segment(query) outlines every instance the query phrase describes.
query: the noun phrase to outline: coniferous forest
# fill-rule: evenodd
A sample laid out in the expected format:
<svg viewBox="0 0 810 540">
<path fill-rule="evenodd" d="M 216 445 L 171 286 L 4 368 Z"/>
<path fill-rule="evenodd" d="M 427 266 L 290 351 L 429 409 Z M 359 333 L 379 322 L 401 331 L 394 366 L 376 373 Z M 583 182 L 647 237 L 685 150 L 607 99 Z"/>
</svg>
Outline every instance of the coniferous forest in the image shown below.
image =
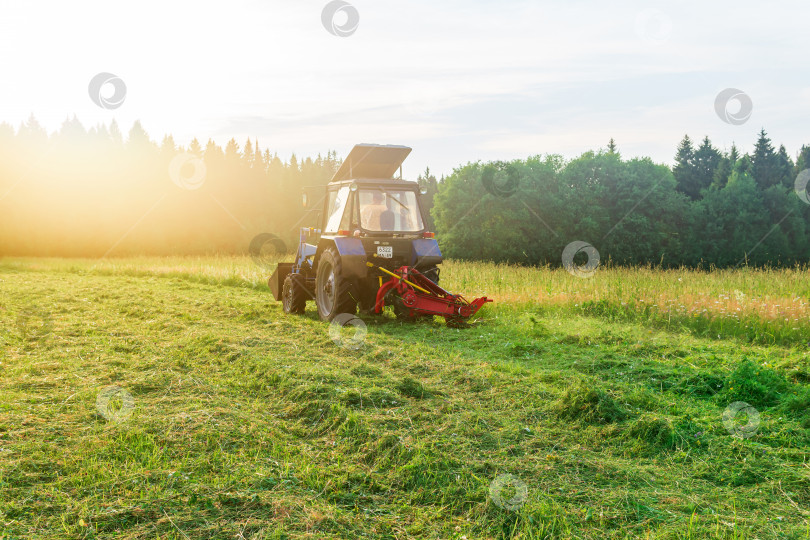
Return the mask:
<svg viewBox="0 0 810 540">
<path fill-rule="evenodd" d="M 446 257 L 528 264 L 560 264 L 561 251 L 572 241 L 585 241 L 597 248 L 602 260 L 620 264 L 707 267 L 790 265 L 810 262 L 810 207 L 806 193 L 796 191 L 797 177 L 810 167 L 810 145 L 793 153 L 771 141 L 763 128 L 751 154 L 715 147 L 707 136 L 698 141 L 686 135 L 674 151 L 675 167 L 655 163 L 649 158 L 624 158 L 612 139 L 605 148 L 568 160 L 552 152 L 508 162 L 467 163 L 439 181 L 427 170 L 415 178 L 429 190 L 424 199 Z M 293 247 L 299 226 L 314 226 L 324 186 L 342 163 L 334 150 L 315 157 L 292 156 L 283 159 L 250 138 L 242 144 L 232 139 L 224 147 L 195 139 L 186 147 L 178 146 L 170 135 L 154 142 L 137 121 L 125 134 L 115 122 L 87 129 L 77 118 L 66 120 L 58 131 L 50 134 L 32 117 L 17 128 L 0 123 L 0 255 L 86 256 L 247 253 L 252 239 L 265 232 L 278 236 Z M 302 207 L 302 190 L 309 192 L 309 210 Z"/>
</svg>

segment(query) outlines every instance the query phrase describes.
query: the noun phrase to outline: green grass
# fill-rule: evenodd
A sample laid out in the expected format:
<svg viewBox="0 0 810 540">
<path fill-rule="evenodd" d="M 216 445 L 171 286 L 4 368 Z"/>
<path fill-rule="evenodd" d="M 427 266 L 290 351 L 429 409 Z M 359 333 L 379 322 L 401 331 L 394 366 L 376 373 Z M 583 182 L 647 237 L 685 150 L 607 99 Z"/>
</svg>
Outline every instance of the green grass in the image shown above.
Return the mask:
<svg viewBox="0 0 810 540">
<path fill-rule="evenodd" d="M 286 317 L 265 286 L 266 272 L 243 258 L 135 258 L 115 260 L 4 259 L 0 268 L 0 538 L 268 539 L 273 538 L 725 538 L 810 538 L 810 406 L 807 317 L 801 317 L 808 298 L 807 278 L 792 270 L 706 272 L 606 269 L 587 281 L 561 271 L 447 262 L 441 283 L 471 298 L 484 293 L 495 297 L 471 329 L 447 329 L 440 320 L 403 325 L 390 316 L 365 318 L 369 333 L 360 349 L 337 347 L 310 305 L 306 316 Z M 760 425 L 752 437 L 733 436 L 723 423 L 723 410 L 737 400 L 757 407 Z M 526 485 L 525 499 L 512 510 L 497 505 L 489 487 L 506 473 Z M 114 413 L 126 400 L 114 393 L 106 418 L 95 408 L 99 393 L 113 385 L 127 390 L 135 406 L 131 416 Z M 507 484 L 496 500 L 519 500 L 520 488 Z M 663 307 L 669 297 L 685 312 L 641 306 L 655 299 Z M 792 302 L 789 322 L 770 303 Z"/>
</svg>

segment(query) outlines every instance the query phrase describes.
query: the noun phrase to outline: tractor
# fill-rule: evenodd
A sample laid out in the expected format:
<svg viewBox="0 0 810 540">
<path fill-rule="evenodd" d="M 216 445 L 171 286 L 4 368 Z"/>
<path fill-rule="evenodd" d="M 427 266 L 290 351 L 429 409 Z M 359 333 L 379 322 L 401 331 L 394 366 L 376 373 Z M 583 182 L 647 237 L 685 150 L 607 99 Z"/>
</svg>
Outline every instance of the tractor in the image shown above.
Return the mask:
<svg viewBox="0 0 810 540">
<path fill-rule="evenodd" d="M 360 144 L 354 147 L 326 187 L 319 228 L 301 227 L 295 262 L 278 264 L 268 283 L 275 299 L 282 301 L 284 313 L 303 314 L 308 300 L 314 300 L 320 319 L 330 322 L 341 313 L 381 313 L 385 305 L 391 305 L 398 320 L 410 320 L 437 315 L 443 316 L 449 326 L 462 327 L 485 303 L 493 301 L 483 297 L 468 302 L 460 295 L 450 293 L 439 286 L 439 265 L 443 259 L 433 232 L 428 231 L 426 216 L 420 205 L 420 188 L 417 182 L 402 180 L 402 163 L 411 151 L 407 146 Z M 308 207 L 308 193 L 303 193 L 303 204 Z"/>
</svg>

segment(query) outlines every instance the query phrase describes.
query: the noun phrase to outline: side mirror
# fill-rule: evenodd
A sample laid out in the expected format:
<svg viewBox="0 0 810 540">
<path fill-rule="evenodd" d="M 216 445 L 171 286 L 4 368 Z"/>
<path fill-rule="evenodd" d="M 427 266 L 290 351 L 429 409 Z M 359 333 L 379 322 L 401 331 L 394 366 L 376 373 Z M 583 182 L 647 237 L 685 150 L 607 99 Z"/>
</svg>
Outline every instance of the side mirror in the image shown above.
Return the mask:
<svg viewBox="0 0 810 540">
<path fill-rule="evenodd" d="M 308 204 L 308 197 L 307 193 L 302 193 L 302 206 L 305 208 L 307 208 Z"/>
</svg>

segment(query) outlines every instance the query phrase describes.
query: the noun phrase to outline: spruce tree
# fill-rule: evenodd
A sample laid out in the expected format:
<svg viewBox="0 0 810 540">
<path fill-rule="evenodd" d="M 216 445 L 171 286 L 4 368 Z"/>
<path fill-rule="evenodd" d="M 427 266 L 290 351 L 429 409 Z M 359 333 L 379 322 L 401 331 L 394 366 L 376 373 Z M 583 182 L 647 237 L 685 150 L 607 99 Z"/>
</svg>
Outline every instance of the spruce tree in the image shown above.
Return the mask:
<svg viewBox="0 0 810 540">
<path fill-rule="evenodd" d="M 200 144 L 196 137 L 191 142 L 189 146 L 189 153 L 190 153 L 196 156 L 202 156 L 202 149 Z"/>
<path fill-rule="evenodd" d="M 172 135 L 168 135 L 164 136 L 160 146 L 160 153 L 163 158 L 169 160 L 175 156 L 176 152 L 176 144 Z"/>
<path fill-rule="evenodd" d="M 253 165 L 253 156 L 254 154 L 253 149 L 253 145 L 250 139 L 248 138 L 244 146 L 243 155 L 243 162 L 245 166 L 250 167 Z"/>
<path fill-rule="evenodd" d="M 254 147 L 252 168 L 259 173 L 264 173 L 266 167 L 264 159 L 261 151 L 259 145 L 257 138 L 254 142 Z"/>
<path fill-rule="evenodd" d="M 731 150 L 729 154 L 729 159 L 732 166 L 734 166 L 739 159 L 740 157 L 739 152 L 736 146 L 733 142 Z"/>
<path fill-rule="evenodd" d="M 210 165 L 222 160 L 222 158 L 224 155 L 222 149 L 211 139 L 209 139 L 206 145 L 204 153 L 204 157 L 206 164 Z"/>
<path fill-rule="evenodd" d="M 225 152 L 225 157 L 230 166 L 232 166 L 239 161 L 240 157 L 239 146 L 235 139 L 231 138 L 226 145 Z"/>
<path fill-rule="evenodd" d="M 730 176 L 733 170 L 733 168 L 730 156 L 727 154 L 722 157 L 714 174 L 711 187 L 714 189 L 721 189 L 727 185 Z"/>
<path fill-rule="evenodd" d="M 751 157 L 752 173 L 758 186 L 763 190 L 780 183 L 780 176 L 777 164 L 776 153 L 763 127 L 761 131 L 752 156 Z"/>
<path fill-rule="evenodd" d="M 109 130 L 110 138 L 114 145 L 118 147 L 123 146 L 123 136 L 121 131 L 116 120 L 114 118 L 110 124 Z"/>
<path fill-rule="evenodd" d="M 776 155 L 776 166 L 779 177 L 779 183 L 788 189 L 792 189 L 794 180 L 794 164 L 787 151 L 784 145 L 780 145 L 779 151 Z"/>
<path fill-rule="evenodd" d="M 676 180 L 676 190 L 685 194 L 693 200 L 699 199 L 700 192 L 696 185 L 695 160 L 695 153 L 691 140 L 688 135 L 685 135 L 678 148 L 675 158 L 676 164 L 673 170 L 673 174 Z"/>
<path fill-rule="evenodd" d="M 153 145 L 147 133 L 138 120 L 136 120 L 133 125 L 128 134 L 126 146 L 136 152 L 139 151 L 145 151 L 151 148 Z"/>
<path fill-rule="evenodd" d="M 810 145 L 803 145 L 798 155 L 795 167 L 794 176 L 795 178 L 799 174 L 806 169 L 810 169 Z"/>
<path fill-rule="evenodd" d="M 701 145 L 694 154 L 693 179 L 694 182 L 693 187 L 694 193 L 688 193 L 693 200 L 701 198 L 700 192 L 710 186 L 715 179 L 715 175 L 722 160 L 722 156 L 720 152 L 712 146 L 710 139 L 706 136 Z"/>
</svg>

